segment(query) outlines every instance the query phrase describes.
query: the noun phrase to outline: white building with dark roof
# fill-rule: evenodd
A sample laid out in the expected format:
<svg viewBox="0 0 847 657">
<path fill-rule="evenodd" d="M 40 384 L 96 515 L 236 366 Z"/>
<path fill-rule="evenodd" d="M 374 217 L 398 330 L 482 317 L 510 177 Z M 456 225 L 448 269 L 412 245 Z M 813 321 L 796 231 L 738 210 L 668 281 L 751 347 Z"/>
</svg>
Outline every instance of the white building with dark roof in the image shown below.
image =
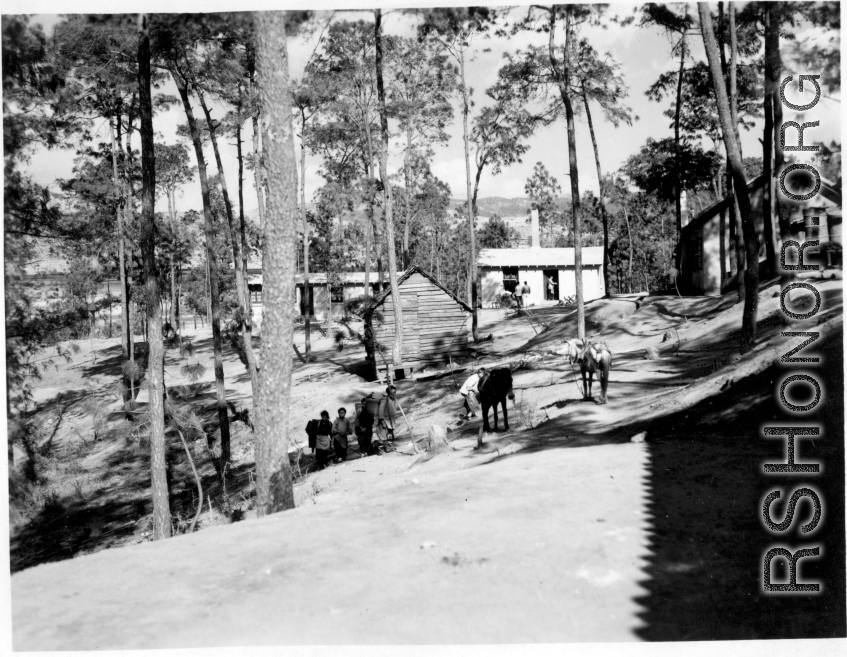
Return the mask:
<svg viewBox="0 0 847 657">
<path fill-rule="evenodd" d="M 540 248 L 540 234 L 537 211 L 533 209 L 531 223 L 531 244 L 530 248 L 480 249 L 477 259 L 481 290 L 480 297 L 483 308 L 496 307 L 504 290 L 514 293 L 518 285 L 528 284 L 531 292 L 527 300 L 528 305 L 537 305 L 547 301 L 565 300 L 576 295 L 576 282 L 574 262 L 575 248 Z M 583 296 L 586 301 L 603 297 L 606 293 L 603 274 L 603 247 L 581 247 L 582 261 Z"/>
</svg>

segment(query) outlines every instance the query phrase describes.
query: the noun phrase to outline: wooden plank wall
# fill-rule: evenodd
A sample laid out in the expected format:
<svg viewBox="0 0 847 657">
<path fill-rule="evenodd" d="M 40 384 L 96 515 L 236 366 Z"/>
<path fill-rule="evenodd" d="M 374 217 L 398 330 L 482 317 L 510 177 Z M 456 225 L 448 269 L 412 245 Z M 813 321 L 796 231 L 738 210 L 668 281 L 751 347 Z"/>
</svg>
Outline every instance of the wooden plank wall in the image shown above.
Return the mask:
<svg viewBox="0 0 847 657">
<path fill-rule="evenodd" d="M 447 360 L 450 350 L 454 356 L 464 353 L 468 342 L 468 330 L 464 325 L 467 313 L 454 299 L 422 275 L 415 273 L 400 286 L 401 307 L 403 311 L 403 326 L 404 344 L 403 348 L 404 366 L 411 367 L 428 362 Z M 389 294 L 380 310 L 383 316 L 381 322 L 374 321 L 375 339 L 386 347 L 386 360 L 390 363 L 394 337 L 393 299 Z"/>
</svg>

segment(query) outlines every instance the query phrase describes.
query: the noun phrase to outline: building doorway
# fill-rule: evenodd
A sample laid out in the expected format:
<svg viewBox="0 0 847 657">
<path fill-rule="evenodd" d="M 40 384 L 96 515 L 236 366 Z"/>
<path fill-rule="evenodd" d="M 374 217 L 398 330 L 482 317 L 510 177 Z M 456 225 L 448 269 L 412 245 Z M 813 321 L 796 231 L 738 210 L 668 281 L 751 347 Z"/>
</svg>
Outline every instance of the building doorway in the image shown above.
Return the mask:
<svg viewBox="0 0 847 657">
<path fill-rule="evenodd" d="M 558 269 L 543 269 L 544 297 L 547 301 L 559 299 L 559 292 Z"/>
<path fill-rule="evenodd" d="M 518 283 L 518 267 L 505 267 L 502 269 L 503 273 L 503 282 L 504 290 L 513 294 L 515 293 Z"/>
</svg>

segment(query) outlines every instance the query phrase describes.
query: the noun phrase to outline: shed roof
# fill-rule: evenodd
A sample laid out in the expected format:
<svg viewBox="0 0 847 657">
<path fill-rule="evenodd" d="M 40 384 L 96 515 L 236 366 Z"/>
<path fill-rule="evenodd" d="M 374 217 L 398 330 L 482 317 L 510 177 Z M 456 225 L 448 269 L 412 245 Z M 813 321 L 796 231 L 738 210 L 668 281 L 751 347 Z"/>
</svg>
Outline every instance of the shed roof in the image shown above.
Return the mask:
<svg viewBox="0 0 847 657">
<path fill-rule="evenodd" d="M 574 266 L 574 255 L 575 249 L 571 247 L 563 248 L 554 248 L 532 247 L 528 248 L 496 249 L 487 248 L 479 250 L 478 261 L 478 267 L 545 267 Z M 595 265 L 601 265 L 603 261 L 603 247 L 582 247 L 582 264 L 590 266 Z"/>
<path fill-rule="evenodd" d="M 472 312 L 472 308 L 462 301 L 442 285 L 439 281 L 416 265 L 414 265 L 398 278 L 398 288 L 415 273 L 419 273 L 440 289 L 467 312 Z M 385 289 L 379 294 L 374 297 L 372 302 L 366 310 L 362 314 L 363 317 L 368 316 L 385 301 L 391 292 L 390 285 L 386 285 Z"/>
</svg>

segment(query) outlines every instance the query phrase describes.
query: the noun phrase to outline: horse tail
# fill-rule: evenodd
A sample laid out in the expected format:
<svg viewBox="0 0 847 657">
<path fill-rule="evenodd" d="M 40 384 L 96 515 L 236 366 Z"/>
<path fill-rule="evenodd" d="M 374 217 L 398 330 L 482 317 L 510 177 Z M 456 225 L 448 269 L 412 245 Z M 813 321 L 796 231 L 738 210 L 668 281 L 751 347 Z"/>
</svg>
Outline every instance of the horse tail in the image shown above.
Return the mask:
<svg viewBox="0 0 847 657">
<path fill-rule="evenodd" d="M 601 368 L 601 391 L 603 400 L 605 401 L 607 397 L 607 391 L 612 359 L 611 352 L 606 352 L 601 358 L 600 366 Z"/>
</svg>

